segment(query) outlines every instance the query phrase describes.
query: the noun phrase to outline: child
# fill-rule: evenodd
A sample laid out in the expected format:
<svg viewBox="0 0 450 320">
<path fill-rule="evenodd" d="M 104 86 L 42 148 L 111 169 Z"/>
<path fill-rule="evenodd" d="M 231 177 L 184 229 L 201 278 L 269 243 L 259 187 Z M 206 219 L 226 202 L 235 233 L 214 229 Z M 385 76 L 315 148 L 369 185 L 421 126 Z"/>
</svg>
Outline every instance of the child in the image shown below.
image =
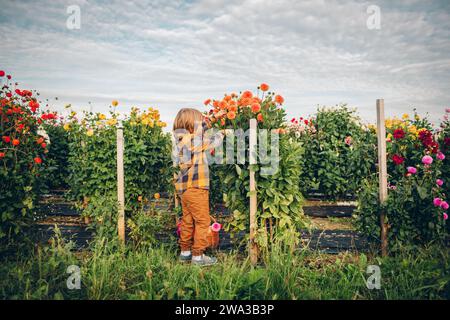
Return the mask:
<svg viewBox="0 0 450 320">
<path fill-rule="evenodd" d="M 209 201 L 209 171 L 206 153 L 208 147 L 204 141 L 202 133 L 208 127 L 201 112 L 195 109 L 187 108 L 183 108 L 178 113 L 175 119 L 173 128 L 178 152 L 175 162 L 179 167 L 180 171 L 176 179 L 175 184 L 176 192 L 181 197 L 182 214 L 180 238 L 181 253 L 179 259 L 184 262 L 191 261 L 194 265 L 205 266 L 212 265 L 217 263 L 217 259 L 203 254 L 208 246 L 207 232 L 210 226 Z"/>
</svg>

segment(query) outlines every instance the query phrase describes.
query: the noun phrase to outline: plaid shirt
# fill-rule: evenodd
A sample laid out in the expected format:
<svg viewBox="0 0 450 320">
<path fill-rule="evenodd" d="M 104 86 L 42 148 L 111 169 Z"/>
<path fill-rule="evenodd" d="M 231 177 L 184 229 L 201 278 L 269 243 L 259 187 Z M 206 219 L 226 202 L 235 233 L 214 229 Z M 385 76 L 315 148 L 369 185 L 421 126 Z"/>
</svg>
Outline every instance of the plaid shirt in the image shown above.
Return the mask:
<svg viewBox="0 0 450 320">
<path fill-rule="evenodd" d="M 206 152 L 209 146 L 203 139 L 202 135 L 188 134 L 184 134 L 177 142 L 174 150 L 176 155 L 174 162 L 176 166 L 178 166 L 180 170 L 175 179 L 175 186 L 176 192 L 180 195 L 189 188 L 209 189 L 209 170 Z"/>
</svg>

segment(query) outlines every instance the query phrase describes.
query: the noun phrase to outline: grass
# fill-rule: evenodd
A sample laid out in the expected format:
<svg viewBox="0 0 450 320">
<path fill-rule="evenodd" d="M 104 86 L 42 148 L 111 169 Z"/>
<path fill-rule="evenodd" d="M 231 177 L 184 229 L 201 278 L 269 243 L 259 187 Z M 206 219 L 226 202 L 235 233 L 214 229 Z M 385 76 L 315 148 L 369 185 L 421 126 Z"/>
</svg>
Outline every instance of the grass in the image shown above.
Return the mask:
<svg viewBox="0 0 450 320">
<path fill-rule="evenodd" d="M 117 244 L 98 241 L 90 251 L 72 252 L 71 245 L 55 239 L 50 246 L 37 248 L 31 255 L 2 258 L 0 269 L 0 299 L 233 299 L 417 299 L 450 299 L 450 267 L 449 250 L 445 248 L 431 247 L 405 251 L 394 257 L 383 258 L 346 253 L 332 256 L 306 251 L 293 253 L 279 248 L 274 249 L 261 265 L 252 268 L 247 258 L 238 253 L 218 253 L 220 262 L 217 266 L 202 268 L 177 262 L 177 249 L 169 247 L 123 247 Z M 370 290 L 366 288 L 367 268 L 371 264 L 380 265 L 382 275 L 381 290 Z M 65 271 L 70 264 L 81 266 L 81 290 L 67 290 L 66 281 L 69 276 Z"/>
</svg>

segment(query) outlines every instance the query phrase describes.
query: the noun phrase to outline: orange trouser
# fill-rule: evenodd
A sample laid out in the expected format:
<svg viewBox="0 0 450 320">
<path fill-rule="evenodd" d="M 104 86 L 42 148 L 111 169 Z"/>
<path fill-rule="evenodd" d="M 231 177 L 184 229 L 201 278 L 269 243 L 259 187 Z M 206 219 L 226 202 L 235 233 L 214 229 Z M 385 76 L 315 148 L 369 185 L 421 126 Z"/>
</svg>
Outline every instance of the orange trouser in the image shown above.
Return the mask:
<svg viewBox="0 0 450 320">
<path fill-rule="evenodd" d="M 209 190 L 196 188 L 188 188 L 181 196 L 182 213 L 180 241 L 181 250 L 185 251 L 192 250 L 192 255 L 197 256 L 202 254 L 208 246 L 208 242 L 207 233 L 210 225 L 209 204 Z"/>
</svg>

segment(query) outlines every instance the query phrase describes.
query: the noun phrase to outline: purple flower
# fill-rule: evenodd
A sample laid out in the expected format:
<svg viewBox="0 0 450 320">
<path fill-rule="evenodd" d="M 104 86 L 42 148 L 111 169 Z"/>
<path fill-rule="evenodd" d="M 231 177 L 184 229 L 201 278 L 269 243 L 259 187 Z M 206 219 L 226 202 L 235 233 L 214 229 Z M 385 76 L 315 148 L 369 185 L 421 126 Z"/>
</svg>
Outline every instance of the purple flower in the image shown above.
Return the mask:
<svg viewBox="0 0 450 320">
<path fill-rule="evenodd" d="M 438 158 L 436 159 L 443 160 L 445 159 L 445 156 L 442 152 L 438 152 L 436 156 Z"/>
<path fill-rule="evenodd" d="M 438 179 L 437 178 L 436 183 L 438 186 L 442 186 L 444 183 L 444 181 L 440 179 Z"/>
</svg>

